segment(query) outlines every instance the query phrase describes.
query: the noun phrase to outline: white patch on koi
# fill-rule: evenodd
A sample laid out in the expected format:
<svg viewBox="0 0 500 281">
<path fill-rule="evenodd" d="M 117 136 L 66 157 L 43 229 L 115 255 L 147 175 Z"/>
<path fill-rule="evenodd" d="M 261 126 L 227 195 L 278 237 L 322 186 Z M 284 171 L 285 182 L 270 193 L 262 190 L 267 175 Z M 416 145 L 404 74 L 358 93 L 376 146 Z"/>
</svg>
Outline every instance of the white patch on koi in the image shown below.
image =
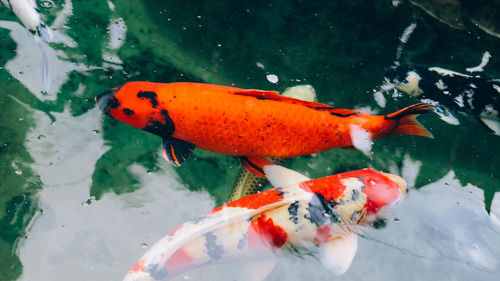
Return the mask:
<svg viewBox="0 0 500 281">
<path fill-rule="evenodd" d="M 407 83 L 400 82 L 395 85 L 397 89 L 398 89 L 411 95 L 415 97 L 417 97 L 423 93 L 422 89 L 419 88 L 419 82 L 421 79 L 420 75 L 414 71 L 409 71 L 406 78 Z"/>
<path fill-rule="evenodd" d="M 439 102 L 435 101 L 436 100 L 426 99 L 421 99 L 421 101 L 430 105 L 435 106 L 439 106 Z"/>
<path fill-rule="evenodd" d="M 468 89 L 463 91 L 465 92 L 467 98 L 467 102 L 470 108 L 473 109 L 474 109 L 473 102 L 475 92 L 472 90 Z"/>
<path fill-rule="evenodd" d="M 396 56 L 396 61 L 399 61 L 401 57 L 403 50 L 404 45 L 407 43 L 411 35 L 417 26 L 417 24 L 415 23 L 411 23 L 403 32 L 399 39 L 400 39 L 400 43 L 397 49 Z"/>
<path fill-rule="evenodd" d="M 485 118 L 481 118 L 481 120 L 486 126 L 492 130 L 495 135 L 499 135 L 500 137 L 500 123 L 498 120 L 494 120 Z"/>
<path fill-rule="evenodd" d="M 490 57 L 491 59 L 491 54 L 487 51 L 483 54 L 481 62 L 478 66 L 469 68 L 466 68 L 466 71 L 471 72 L 480 72 L 484 71 L 484 67 L 488 64 Z"/>
<path fill-rule="evenodd" d="M 341 218 L 343 222 L 354 222 L 358 221 L 360 217 L 363 213 L 364 205 L 366 202 L 367 198 L 366 194 L 362 192 L 362 190 L 364 183 L 357 178 L 353 177 L 340 180 L 344 185 L 346 187 L 344 191 L 343 202 L 342 208 L 338 208 L 337 211 Z M 352 216 L 354 213 L 358 214 L 354 217 Z"/>
<path fill-rule="evenodd" d="M 455 97 L 454 100 L 454 101 L 458 106 L 463 108 L 464 106 L 463 95 L 459 95 Z"/>
<path fill-rule="evenodd" d="M 386 100 L 382 92 L 380 91 L 378 91 L 374 93 L 374 98 L 377 104 L 382 108 L 384 108 L 386 105 Z"/>
<path fill-rule="evenodd" d="M 455 76 L 459 76 L 468 78 L 472 77 L 472 76 L 456 72 L 438 67 L 432 67 L 428 70 L 436 72 L 441 75 L 446 76 L 454 77 Z"/>
<path fill-rule="evenodd" d="M 492 84 L 494 85 L 492 85 L 495 90 L 500 94 L 500 86 L 498 85 Z"/>
<path fill-rule="evenodd" d="M 439 81 L 435 83 L 435 85 L 439 90 L 443 90 L 447 89 L 447 87 L 441 79 Z"/>
<path fill-rule="evenodd" d="M 371 149 L 373 144 L 370 132 L 364 129 L 357 125 L 351 123 L 350 128 L 350 134 L 353 146 L 357 149 L 359 150 L 368 157 L 372 158 L 372 154 Z"/>
</svg>

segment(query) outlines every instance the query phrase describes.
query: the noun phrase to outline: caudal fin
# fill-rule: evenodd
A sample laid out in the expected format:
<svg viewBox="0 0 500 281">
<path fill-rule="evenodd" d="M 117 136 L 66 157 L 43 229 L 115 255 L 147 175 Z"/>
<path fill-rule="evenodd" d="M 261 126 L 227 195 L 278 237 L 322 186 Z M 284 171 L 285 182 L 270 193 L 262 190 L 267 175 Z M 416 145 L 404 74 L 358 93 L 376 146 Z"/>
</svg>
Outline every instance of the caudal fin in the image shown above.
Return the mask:
<svg viewBox="0 0 500 281">
<path fill-rule="evenodd" d="M 415 118 L 420 114 L 425 113 L 432 110 L 432 106 L 428 104 L 424 103 L 420 103 L 410 106 L 386 116 L 386 119 L 396 120 L 398 123 L 397 127 L 391 133 L 391 135 L 400 134 L 405 134 L 423 136 L 433 138 L 432 134 L 423 127 Z"/>
</svg>

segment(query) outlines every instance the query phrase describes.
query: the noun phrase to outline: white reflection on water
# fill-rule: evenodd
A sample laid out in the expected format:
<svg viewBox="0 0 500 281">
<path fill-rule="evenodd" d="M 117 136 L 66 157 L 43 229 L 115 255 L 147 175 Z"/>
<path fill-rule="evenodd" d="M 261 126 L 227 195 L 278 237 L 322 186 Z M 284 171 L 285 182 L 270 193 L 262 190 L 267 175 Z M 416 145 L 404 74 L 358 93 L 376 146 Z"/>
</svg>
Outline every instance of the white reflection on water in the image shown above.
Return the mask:
<svg viewBox="0 0 500 281">
<path fill-rule="evenodd" d="M 18 252 L 24 268 L 20 280 L 101 280 L 120 280 L 126 272 L 144 252 L 145 245 L 151 245 L 165 234 L 184 221 L 214 207 L 214 203 L 207 193 L 191 193 L 178 182 L 174 168 L 166 166 L 157 174 L 149 173 L 141 166 L 131 166 L 130 171 L 138 176 L 141 188 L 133 193 L 118 196 L 112 193 L 107 193 L 99 200 L 89 200 L 89 190 L 95 163 L 106 150 L 102 136 L 91 133 L 96 130 L 101 131 L 101 113 L 94 109 L 79 117 L 73 117 L 67 112 L 54 114 L 57 120 L 53 125 L 43 113 L 34 113 L 39 121 L 36 128 L 28 134 L 32 156 L 36 163 L 32 167 L 41 177 L 44 187 L 38 194 L 40 212 L 35 216 L 29 229 L 29 238 L 20 242 Z M 42 133 L 46 136 L 39 141 L 36 137 Z"/>
<path fill-rule="evenodd" d="M 22 25 L 17 22 L 7 21 L 0 21 L 0 28 L 4 28 L 10 30 L 10 36 L 17 45 L 16 56 L 5 64 L 5 68 L 13 77 L 19 81 L 32 93 L 39 99 L 43 101 L 55 100 L 62 85 L 67 81 L 69 72 L 75 70 L 82 72 L 88 70 L 94 69 L 97 67 L 88 67 L 68 61 L 65 53 L 60 50 L 55 50 L 48 45 L 44 45 L 44 50 L 46 54 L 49 67 L 49 72 L 51 83 L 50 89 L 44 89 L 42 78 L 42 65 L 41 52 L 33 37 Z M 55 39 L 65 42 L 72 43 L 70 38 L 54 31 Z"/>
</svg>

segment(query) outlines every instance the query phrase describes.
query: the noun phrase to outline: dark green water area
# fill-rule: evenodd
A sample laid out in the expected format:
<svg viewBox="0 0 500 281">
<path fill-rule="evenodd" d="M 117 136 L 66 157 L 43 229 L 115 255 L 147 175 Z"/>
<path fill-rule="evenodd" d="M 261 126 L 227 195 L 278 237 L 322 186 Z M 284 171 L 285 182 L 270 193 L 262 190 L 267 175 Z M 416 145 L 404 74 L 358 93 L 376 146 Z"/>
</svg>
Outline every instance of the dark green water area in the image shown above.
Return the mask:
<svg viewBox="0 0 500 281">
<path fill-rule="evenodd" d="M 166 233 L 182 222 L 206 210 L 197 209 L 190 212 L 183 200 L 195 200 L 189 196 L 201 196 L 211 208 L 226 202 L 239 168 L 238 159 L 197 149 L 180 168 L 169 167 L 160 155 L 161 138 L 129 126 L 99 112 L 93 99 L 97 94 L 129 81 L 177 82 L 188 81 L 237 86 L 243 88 L 281 91 L 296 85 L 309 84 L 314 87 L 319 102 L 343 108 L 369 108 L 385 115 L 419 101 L 408 96 L 393 97 L 386 93 L 386 107 L 380 108 L 372 95 L 382 84 L 385 70 L 397 60 L 398 47 L 403 47 L 399 61 L 436 66 L 464 73 L 467 67 L 477 66 L 487 50 L 492 56 L 480 75 L 500 79 L 500 38 L 486 33 L 471 22 L 462 30 L 452 28 L 407 1 L 303 1 L 281 0 L 255 1 L 210 1 L 98 0 L 76 1 L 36 1 L 47 22 L 63 40 L 57 40 L 44 47 L 48 54 L 52 85 L 48 92 L 41 89 L 40 52 L 36 44 L 22 28 L 14 14 L 3 5 L 0 9 L 0 281 L 27 280 L 38 274 L 58 280 L 78 280 L 79 276 L 49 275 L 30 267 L 30 239 L 43 236 L 38 229 L 57 209 L 60 214 L 40 229 L 59 229 L 84 236 L 95 230 L 83 228 L 72 230 L 69 223 L 57 224 L 70 200 L 62 195 L 51 201 L 47 198 L 72 186 L 81 194 L 76 205 L 67 210 L 70 222 L 73 207 L 85 218 L 78 225 L 95 225 L 97 229 L 113 228 L 116 221 L 105 214 L 118 214 L 126 208 L 141 206 L 145 203 L 103 208 L 101 222 L 85 219 L 86 211 L 107 204 L 108 200 L 135 200 L 147 182 L 160 182 L 166 171 L 175 192 L 181 192 L 184 199 L 154 203 L 163 206 L 168 214 L 180 213 L 158 233 Z M 287 166 L 315 178 L 366 167 L 399 173 L 406 171 L 407 163 L 418 163 L 419 170 L 410 176 L 414 179 L 410 194 L 427 185 L 437 182 L 452 171 L 459 189 L 469 185 L 482 192 L 479 212 L 487 218 L 495 192 L 500 192 L 500 137 L 489 133 L 471 116 L 460 116 L 461 126 L 450 126 L 432 113 L 420 116 L 419 121 L 434 135 L 432 139 L 403 135 L 375 141 L 372 159 L 358 151 L 335 149 L 312 156 L 294 158 Z M 136 260 L 145 249 L 135 245 L 138 255 L 128 258 L 123 269 L 113 265 L 120 255 L 105 237 L 96 243 L 111 252 L 86 253 L 81 249 L 72 253 L 114 269 L 107 275 L 90 275 L 96 280 L 115 280 L 122 277 L 131 261 Z M 443 254 L 456 264 L 486 272 L 482 280 L 494 280 L 499 267 L 486 266 L 487 270 L 466 259 Z M 73 255 L 48 254 L 49 271 L 56 271 L 67 261 L 79 261 Z M 417 25 L 405 45 L 400 40 L 401 34 L 413 23 Z M 110 30 L 113 25 L 126 26 L 116 39 Z M 362 276 L 368 271 L 361 270 L 346 276 L 347 280 Z M 463 280 L 459 271 L 449 280 Z M 274 272 L 268 280 L 280 280 L 280 275 Z M 276 75 L 279 79 L 275 84 L 267 75 Z M 478 274 L 464 269 L 464 277 Z M 277 271 L 286 273 L 287 263 Z M 82 263 L 90 273 L 94 267 Z M 430 273 L 421 280 L 433 280 Z M 116 40 L 120 43 L 115 47 L 109 40 Z M 419 280 L 416 272 L 410 280 Z M 151 236 L 151 243 L 161 237 Z M 41 238 L 35 245 L 45 244 Z M 427 238 L 422 234 L 422 244 Z"/>
</svg>

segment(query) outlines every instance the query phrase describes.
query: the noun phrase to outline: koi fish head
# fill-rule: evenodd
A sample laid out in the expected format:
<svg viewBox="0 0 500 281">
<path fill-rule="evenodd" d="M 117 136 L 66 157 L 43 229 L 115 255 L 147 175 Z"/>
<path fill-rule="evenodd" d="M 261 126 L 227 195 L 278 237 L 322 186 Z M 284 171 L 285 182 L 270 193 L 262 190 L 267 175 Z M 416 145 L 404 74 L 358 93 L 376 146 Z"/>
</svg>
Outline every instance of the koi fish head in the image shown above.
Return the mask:
<svg viewBox="0 0 500 281">
<path fill-rule="evenodd" d="M 317 208 L 309 208 L 314 223 L 319 227 L 323 226 L 326 222 L 339 223 L 346 223 L 352 225 L 369 223 L 380 217 L 383 217 L 383 210 L 401 199 L 406 192 L 406 182 L 400 177 L 392 174 L 384 173 L 371 169 L 364 169 L 340 174 L 318 179 L 307 181 L 300 184 L 301 188 L 317 195 L 313 199 L 312 206 Z M 323 218 L 326 214 L 329 220 Z"/>
<path fill-rule="evenodd" d="M 404 179 L 396 175 L 380 172 L 370 169 L 365 169 L 366 173 L 362 177 L 363 184 L 362 191 L 367 197 L 364 207 L 366 211 L 366 217 L 369 222 L 383 216 L 385 210 L 399 202 L 406 192 L 407 185 Z"/>
<path fill-rule="evenodd" d="M 131 82 L 124 85 L 99 94 L 95 99 L 99 108 L 104 112 L 125 123 L 140 129 L 142 129 L 160 136 L 171 136 L 174 130 L 174 126 L 172 121 L 168 115 L 167 111 L 159 106 L 157 95 L 157 84 L 149 82 Z"/>
</svg>

